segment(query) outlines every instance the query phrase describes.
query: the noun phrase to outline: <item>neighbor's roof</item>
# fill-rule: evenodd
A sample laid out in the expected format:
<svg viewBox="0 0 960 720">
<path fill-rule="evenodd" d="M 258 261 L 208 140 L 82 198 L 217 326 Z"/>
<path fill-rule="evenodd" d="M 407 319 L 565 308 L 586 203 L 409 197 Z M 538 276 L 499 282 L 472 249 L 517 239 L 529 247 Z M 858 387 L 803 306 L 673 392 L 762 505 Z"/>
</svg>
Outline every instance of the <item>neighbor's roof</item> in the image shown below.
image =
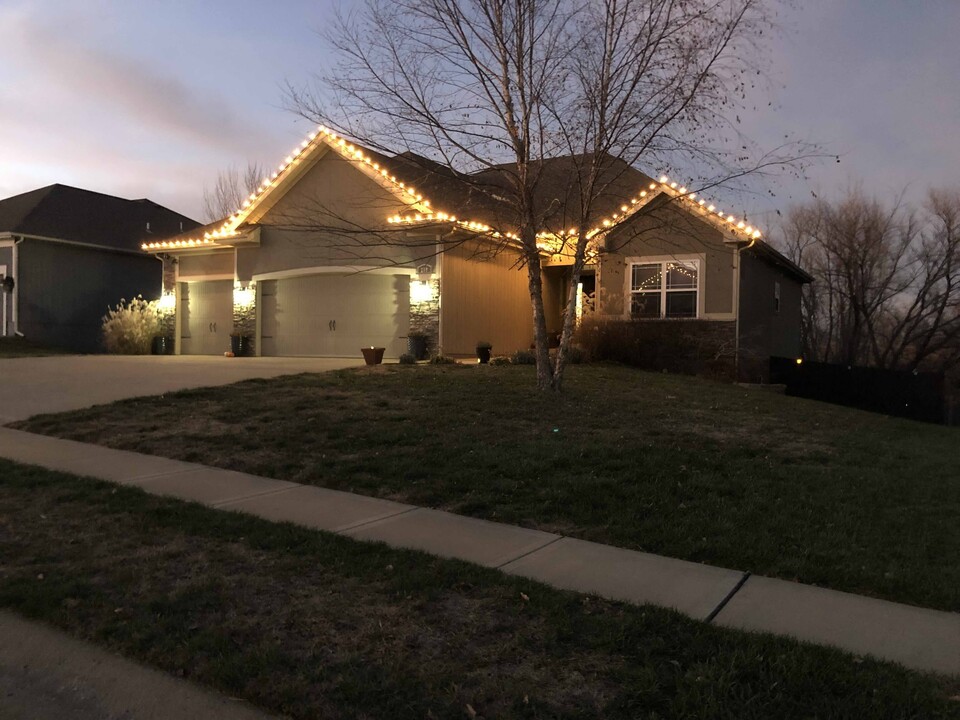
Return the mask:
<svg viewBox="0 0 960 720">
<path fill-rule="evenodd" d="M 196 221 L 146 199 L 131 200 L 55 183 L 43 188 L 0 200 L 0 232 L 45 237 L 84 243 L 122 250 L 138 250 L 142 242 L 152 237 L 162 237 L 194 229 L 200 225 Z"/>
</svg>

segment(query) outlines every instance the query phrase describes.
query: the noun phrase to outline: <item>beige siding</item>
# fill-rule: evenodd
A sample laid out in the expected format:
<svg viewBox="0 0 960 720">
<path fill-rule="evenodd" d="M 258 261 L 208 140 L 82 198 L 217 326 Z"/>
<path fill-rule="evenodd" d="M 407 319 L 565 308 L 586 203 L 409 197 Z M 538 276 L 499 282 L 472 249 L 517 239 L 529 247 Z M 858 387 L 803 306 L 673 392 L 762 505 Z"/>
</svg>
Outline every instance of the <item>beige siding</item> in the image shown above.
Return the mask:
<svg viewBox="0 0 960 720">
<path fill-rule="evenodd" d="M 494 355 L 504 355 L 529 346 L 533 339 L 532 313 L 528 289 L 526 268 L 516 267 L 516 254 L 504 252 L 492 259 L 477 258 L 475 246 L 450 249 L 442 258 L 441 336 L 444 354 L 474 356 L 477 341 L 492 342 Z"/>
<path fill-rule="evenodd" d="M 703 319 L 731 319 L 734 313 L 735 249 L 724 243 L 722 234 L 718 230 L 684 211 L 668 206 L 659 209 L 650 215 L 641 217 L 610 237 L 606 251 L 601 255 L 598 282 L 599 313 L 608 317 L 623 317 L 627 309 L 625 305 L 626 284 L 625 265 L 629 258 L 651 257 L 664 258 L 675 257 L 680 258 L 699 257 L 701 261 L 701 284 Z"/>
<path fill-rule="evenodd" d="M 400 210 L 401 204 L 395 197 L 354 165 L 330 151 L 307 169 L 297 182 L 259 221 L 262 225 L 259 247 L 238 250 L 238 276 L 242 281 L 261 274 L 277 273 L 300 268 L 355 266 L 414 266 L 416 259 L 425 252 L 424 247 L 414 247 L 410 232 L 386 224 L 386 218 Z"/>
<path fill-rule="evenodd" d="M 180 280 L 197 280 L 209 277 L 233 277 L 235 270 L 234 250 L 231 249 L 207 254 L 182 253 L 178 258 L 177 274 Z"/>
</svg>

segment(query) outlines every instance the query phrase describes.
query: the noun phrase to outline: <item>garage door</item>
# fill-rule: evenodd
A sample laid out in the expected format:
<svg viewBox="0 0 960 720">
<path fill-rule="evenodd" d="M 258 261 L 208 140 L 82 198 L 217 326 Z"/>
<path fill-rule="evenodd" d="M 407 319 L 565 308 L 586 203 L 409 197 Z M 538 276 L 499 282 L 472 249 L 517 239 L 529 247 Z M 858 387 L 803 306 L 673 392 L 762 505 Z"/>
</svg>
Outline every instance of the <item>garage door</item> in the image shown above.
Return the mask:
<svg viewBox="0 0 960 720">
<path fill-rule="evenodd" d="M 233 280 L 181 283 L 181 353 L 195 355 L 221 355 L 230 349 L 230 337 L 233 321 Z"/>
<path fill-rule="evenodd" d="M 406 350 L 406 342 L 400 338 L 407 335 L 409 324 L 409 278 L 405 275 L 377 275 L 360 273 L 349 275 L 323 274 L 261 282 L 261 321 L 263 354 L 282 356 L 314 356 L 359 357 L 361 347 L 377 346 L 386 348 L 385 356 L 394 358 Z"/>
</svg>

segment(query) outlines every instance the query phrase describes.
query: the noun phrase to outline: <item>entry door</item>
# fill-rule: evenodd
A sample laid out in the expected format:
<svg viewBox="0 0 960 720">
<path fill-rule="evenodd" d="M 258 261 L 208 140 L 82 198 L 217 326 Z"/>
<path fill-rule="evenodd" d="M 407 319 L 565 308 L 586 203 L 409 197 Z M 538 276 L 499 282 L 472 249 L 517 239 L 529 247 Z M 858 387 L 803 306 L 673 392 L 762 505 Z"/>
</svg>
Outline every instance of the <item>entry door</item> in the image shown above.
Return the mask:
<svg viewBox="0 0 960 720">
<path fill-rule="evenodd" d="M 221 355 L 230 349 L 230 336 L 233 324 L 233 280 L 181 283 L 181 353 L 196 355 Z"/>
</svg>

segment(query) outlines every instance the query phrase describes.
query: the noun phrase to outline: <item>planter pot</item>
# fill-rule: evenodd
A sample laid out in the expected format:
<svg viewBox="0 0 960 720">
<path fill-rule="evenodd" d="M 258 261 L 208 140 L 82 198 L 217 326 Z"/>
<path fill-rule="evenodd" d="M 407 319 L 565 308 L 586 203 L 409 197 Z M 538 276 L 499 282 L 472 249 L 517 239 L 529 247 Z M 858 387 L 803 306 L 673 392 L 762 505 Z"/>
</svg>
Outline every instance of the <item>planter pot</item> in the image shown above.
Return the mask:
<svg viewBox="0 0 960 720">
<path fill-rule="evenodd" d="M 428 356 L 428 338 L 424 336 L 408 336 L 408 351 L 410 355 L 413 355 L 416 360 L 426 360 Z"/>
<path fill-rule="evenodd" d="M 152 338 L 151 349 L 151 353 L 154 355 L 172 355 L 174 352 L 174 338 L 171 336 L 156 336 Z"/>
<path fill-rule="evenodd" d="M 235 357 L 244 357 L 249 356 L 251 347 L 251 340 L 249 336 L 237 335 L 231 335 L 231 350 Z"/>
<path fill-rule="evenodd" d="M 378 347 L 365 347 L 361 349 L 366 365 L 374 365 L 382 363 L 383 356 L 386 348 Z"/>
<path fill-rule="evenodd" d="M 476 350 L 478 359 L 481 364 L 488 364 L 491 358 L 492 348 L 477 348 Z"/>
</svg>

